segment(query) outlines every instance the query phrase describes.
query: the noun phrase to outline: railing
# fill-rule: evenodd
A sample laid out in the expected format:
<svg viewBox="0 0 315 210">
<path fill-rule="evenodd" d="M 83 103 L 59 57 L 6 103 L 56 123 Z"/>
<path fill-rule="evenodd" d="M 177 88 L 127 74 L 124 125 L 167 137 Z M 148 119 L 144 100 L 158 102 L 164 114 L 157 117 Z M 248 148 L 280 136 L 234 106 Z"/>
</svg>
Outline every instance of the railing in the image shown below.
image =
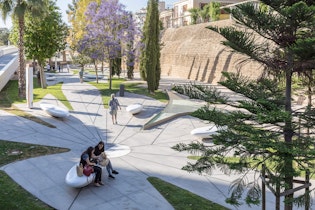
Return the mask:
<svg viewBox="0 0 315 210">
<path fill-rule="evenodd" d="M 0 56 L 1 56 L 12 53 L 16 52 L 19 50 L 15 47 L 13 46 L 10 46 L 6 47 L 1 47 L 0 50 Z"/>
</svg>

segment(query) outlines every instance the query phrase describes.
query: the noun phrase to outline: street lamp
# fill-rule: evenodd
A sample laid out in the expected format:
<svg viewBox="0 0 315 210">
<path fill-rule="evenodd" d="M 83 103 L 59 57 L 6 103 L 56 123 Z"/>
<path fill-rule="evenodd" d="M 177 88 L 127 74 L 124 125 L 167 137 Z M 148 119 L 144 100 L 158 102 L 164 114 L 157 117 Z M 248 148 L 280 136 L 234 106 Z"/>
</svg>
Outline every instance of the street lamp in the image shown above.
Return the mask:
<svg viewBox="0 0 315 210">
<path fill-rule="evenodd" d="M 57 58 L 61 57 L 60 56 L 60 52 L 56 52 L 55 57 L 55 71 L 57 71 Z"/>
</svg>

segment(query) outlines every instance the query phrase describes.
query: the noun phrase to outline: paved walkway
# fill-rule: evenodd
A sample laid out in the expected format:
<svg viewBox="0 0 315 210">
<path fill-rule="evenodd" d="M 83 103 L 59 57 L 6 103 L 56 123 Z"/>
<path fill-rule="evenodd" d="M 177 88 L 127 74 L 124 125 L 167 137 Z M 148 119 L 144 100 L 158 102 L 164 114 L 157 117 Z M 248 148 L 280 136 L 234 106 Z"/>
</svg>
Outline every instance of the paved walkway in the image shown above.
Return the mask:
<svg viewBox="0 0 315 210">
<path fill-rule="evenodd" d="M 94 209 L 141 210 L 153 209 L 160 210 L 174 209 L 147 180 L 148 177 L 155 176 L 231 209 L 261 209 L 260 205 L 251 207 L 244 205 L 237 208 L 225 203 L 231 181 L 236 179 L 238 175 L 227 176 L 218 170 L 214 170 L 211 176 L 203 176 L 193 173 L 189 173 L 180 169 L 189 161 L 186 153 L 180 153 L 171 149 L 171 146 L 181 142 L 188 143 L 195 140 L 200 142 L 190 135 L 190 131 L 197 127 L 205 126 L 205 122 L 190 116 L 183 116 L 147 130 L 140 129 L 146 122 L 161 111 L 167 105 L 151 98 L 126 92 L 124 97 L 117 97 L 122 106 L 122 110 L 118 112 L 118 124 L 113 126 L 107 110 L 103 106 L 99 91 L 87 83 L 79 83 L 78 77 L 65 74 L 58 74 L 57 79 L 64 82 L 62 89 L 74 109 L 69 118 L 62 120 L 50 117 L 39 108 L 39 103 L 34 103 L 34 109 L 28 109 L 24 104 L 19 107 L 56 126 L 56 128 L 50 128 L 10 114 L 0 110 L 0 133 L 1 139 L 22 142 L 70 148 L 70 152 L 33 158 L 9 164 L 1 167 L 11 178 L 28 191 L 55 209 L 66 210 Z M 107 171 L 103 171 L 103 181 L 106 185 L 98 188 L 92 185 L 79 189 L 75 189 L 67 186 L 64 181 L 66 174 L 71 167 L 79 161 L 80 154 L 89 146 L 97 144 L 99 140 L 104 140 L 114 168 L 119 172 L 115 180 L 107 178 Z M 125 111 L 126 106 L 131 103 L 140 103 L 144 104 L 144 110 L 134 117 Z M 267 209 L 274 209 L 274 196 L 268 193 L 267 198 L 268 202 Z M 49 95 L 44 100 L 61 105 L 53 96 Z M 162 85 L 167 86 L 175 81 L 171 79 L 163 79 Z M 252 180 L 253 174 L 247 178 Z"/>
</svg>

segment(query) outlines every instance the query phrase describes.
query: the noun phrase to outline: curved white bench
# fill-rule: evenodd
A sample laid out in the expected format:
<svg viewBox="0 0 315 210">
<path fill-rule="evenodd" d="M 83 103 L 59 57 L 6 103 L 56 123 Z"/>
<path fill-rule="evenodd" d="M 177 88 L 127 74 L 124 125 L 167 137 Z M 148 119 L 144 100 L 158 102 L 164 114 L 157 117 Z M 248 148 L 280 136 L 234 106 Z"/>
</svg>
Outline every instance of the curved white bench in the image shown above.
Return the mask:
<svg viewBox="0 0 315 210">
<path fill-rule="evenodd" d="M 65 180 L 66 184 L 72 187 L 76 188 L 80 188 L 86 186 L 94 181 L 95 175 L 95 173 L 93 173 L 89 176 L 88 177 L 84 175 L 80 177 L 77 174 L 77 169 L 76 169 L 79 164 L 75 164 L 68 172 L 65 178 Z"/>
<path fill-rule="evenodd" d="M 87 79 L 96 79 L 96 75 L 92 74 L 86 74 L 83 76 Z M 103 79 L 104 76 L 102 75 L 98 75 L 98 79 Z"/>
<path fill-rule="evenodd" d="M 95 175 L 95 173 L 93 173 L 88 177 L 84 175 L 80 177 L 77 175 L 77 171 L 76 168 L 79 164 L 80 163 L 76 163 L 68 172 L 66 175 L 65 180 L 66 184 L 71 187 L 78 188 L 80 188 L 86 186 L 94 181 Z M 108 144 L 109 148 L 106 149 L 106 153 L 109 158 L 118 157 L 120 157 L 126 155 L 131 151 L 129 147 L 125 145 L 113 144 Z M 98 166 L 101 167 L 103 171 L 103 169 L 107 167 L 103 166 Z"/>
<path fill-rule="evenodd" d="M 142 111 L 143 109 L 143 105 L 138 103 L 134 103 L 136 104 L 132 104 L 126 107 L 126 111 L 132 114 L 136 114 Z"/>
<path fill-rule="evenodd" d="M 57 106 L 53 104 L 45 103 L 41 103 L 40 106 L 42 110 L 43 110 L 50 115 L 54 117 L 65 118 L 63 117 L 68 117 L 70 114 L 68 110 L 61 107 Z"/>
<path fill-rule="evenodd" d="M 191 135 L 201 138 L 210 138 L 212 134 L 213 135 L 218 133 L 216 132 L 225 128 L 218 128 L 218 127 L 214 125 L 209 125 L 211 126 L 202 127 L 194 129 L 191 131 Z"/>
<path fill-rule="evenodd" d="M 46 77 L 47 82 L 48 81 L 52 81 L 56 79 L 56 77 L 54 76 L 50 76 Z"/>
</svg>

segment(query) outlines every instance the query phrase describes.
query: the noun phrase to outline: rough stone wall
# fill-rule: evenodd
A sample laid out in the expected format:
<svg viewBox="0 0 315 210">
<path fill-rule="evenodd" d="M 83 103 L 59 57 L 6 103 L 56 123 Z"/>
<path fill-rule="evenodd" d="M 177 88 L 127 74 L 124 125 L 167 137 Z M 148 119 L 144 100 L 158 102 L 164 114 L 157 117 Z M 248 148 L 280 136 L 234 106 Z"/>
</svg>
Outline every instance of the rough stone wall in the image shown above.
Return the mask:
<svg viewBox="0 0 315 210">
<path fill-rule="evenodd" d="M 174 29 L 174 28 L 167 29 L 162 36 L 162 41 L 163 45 L 161 49 L 161 65 L 162 75 L 166 75 L 174 77 L 199 81 L 208 83 L 215 84 L 223 79 L 221 72 L 239 72 L 243 75 L 253 79 L 258 78 L 262 72 L 262 67 L 257 63 L 252 61 L 240 63 L 240 61 L 244 61 L 245 57 L 232 51 L 220 43 L 225 39 L 218 34 L 204 27 L 211 25 L 216 25 L 220 27 L 232 25 L 232 20 L 225 20 L 212 23 L 208 23 L 188 26 Z"/>
</svg>

